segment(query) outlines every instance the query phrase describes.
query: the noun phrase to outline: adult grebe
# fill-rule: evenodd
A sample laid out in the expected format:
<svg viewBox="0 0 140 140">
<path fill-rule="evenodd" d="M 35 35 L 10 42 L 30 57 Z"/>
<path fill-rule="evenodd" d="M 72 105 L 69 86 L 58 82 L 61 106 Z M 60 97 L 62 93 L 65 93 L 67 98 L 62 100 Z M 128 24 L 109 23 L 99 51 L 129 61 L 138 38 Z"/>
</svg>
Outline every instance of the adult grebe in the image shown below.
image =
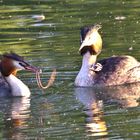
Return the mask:
<svg viewBox="0 0 140 140">
<path fill-rule="evenodd" d="M 85 27 L 81 29 L 81 45 L 79 50 L 81 54 L 83 57 L 82 65 L 80 70 L 75 80 L 75 85 L 78 86 L 88 87 L 97 86 L 105 86 L 120 85 L 128 83 L 140 82 L 140 64 L 136 59 L 131 56 L 116 56 L 108 58 L 101 60 L 96 63 L 97 56 L 100 54 L 102 47 L 102 39 L 98 31 L 101 27 L 100 25 L 95 25 L 91 27 Z"/>
<path fill-rule="evenodd" d="M 26 62 L 24 61 L 23 57 L 20 56 L 14 53 L 5 53 L 4 55 L 3 53 L 2 59 L 0 63 L 0 70 L 1 74 L 0 79 L 0 96 L 24 96 L 29 97 L 30 95 L 30 91 L 28 87 L 19 79 L 16 76 L 17 71 L 20 70 L 25 70 L 35 72 L 39 71 L 39 69 L 30 65 Z"/>
</svg>

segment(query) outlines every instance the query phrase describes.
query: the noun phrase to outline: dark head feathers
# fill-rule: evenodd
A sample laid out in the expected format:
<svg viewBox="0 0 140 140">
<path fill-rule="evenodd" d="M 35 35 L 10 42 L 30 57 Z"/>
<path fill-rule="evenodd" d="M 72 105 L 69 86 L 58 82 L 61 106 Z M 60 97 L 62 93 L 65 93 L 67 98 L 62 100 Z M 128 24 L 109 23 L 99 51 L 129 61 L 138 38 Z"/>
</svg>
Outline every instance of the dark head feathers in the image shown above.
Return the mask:
<svg viewBox="0 0 140 140">
<path fill-rule="evenodd" d="M 88 32 L 92 31 L 94 29 L 98 31 L 101 27 L 102 28 L 103 27 L 99 24 L 94 24 L 96 25 L 86 26 L 81 28 L 81 42 L 79 43 L 83 43 L 82 42 L 85 38 Z"/>
<path fill-rule="evenodd" d="M 24 58 L 23 57 L 18 55 L 18 54 L 12 52 L 8 53 L 5 53 L 1 56 L 4 57 L 18 61 L 24 61 Z"/>
<path fill-rule="evenodd" d="M 88 31 L 89 33 L 90 27 L 82 27 L 81 30 L 81 40 L 80 44 L 82 44 L 83 40 L 84 40 L 87 33 Z"/>
</svg>

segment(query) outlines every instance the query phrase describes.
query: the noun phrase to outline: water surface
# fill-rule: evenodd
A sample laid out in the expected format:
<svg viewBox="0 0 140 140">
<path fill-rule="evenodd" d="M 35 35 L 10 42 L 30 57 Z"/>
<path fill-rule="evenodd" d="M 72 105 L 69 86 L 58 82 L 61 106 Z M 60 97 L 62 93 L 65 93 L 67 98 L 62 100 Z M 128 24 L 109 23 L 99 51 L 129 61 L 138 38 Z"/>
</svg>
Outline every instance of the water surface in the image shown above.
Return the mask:
<svg viewBox="0 0 140 140">
<path fill-rule="evenodd" d="M 120 0 L 116 1 L 110 0 L 104 0 L 100 1 L 96 0 L 40 0 L 26 0 L 22 1 L 16 0 L 2 0 L 0 7 L 0 54 L 9 51 L 13 51 L 24 56 L 31 64 L 42 68 L 43 72 L 42 79 L 45 84 L 53 68 L 57 68 L 57 77 L 53 86 L 48 89 L 43 91 L 38 88 L 35 79 L 35 75 L 28 72 L 19 72 L 18 76 L 31 88 L 32 96 L 28 99 L 21 98 L 5 99 L 0 99 L 0 127 L 1 131 L 0 136 L 1 139 L 41 139 L 61 139 L 77 140 L 86 139 L 139 139 L 140 135 L 139 122 L 140 117 L 139 98 L 139 84 L 109 88 L 100 88 L 96 89 L 90 88 L 75 88 L 73 83 L 80 67 L 82 58 L 78 52 L 80 39 L 79 31 L 82 26 L 98 23 L 102 24 L 102 29 L 99 31 L 103 38 L 103 49 L 99 59 L 115 55 L 131 55 L 140 60 L 139 54 L 140 52 L 140 33 L 139 24 L 140 20 L 139 15 L 139 0 Z"/>
</svg>

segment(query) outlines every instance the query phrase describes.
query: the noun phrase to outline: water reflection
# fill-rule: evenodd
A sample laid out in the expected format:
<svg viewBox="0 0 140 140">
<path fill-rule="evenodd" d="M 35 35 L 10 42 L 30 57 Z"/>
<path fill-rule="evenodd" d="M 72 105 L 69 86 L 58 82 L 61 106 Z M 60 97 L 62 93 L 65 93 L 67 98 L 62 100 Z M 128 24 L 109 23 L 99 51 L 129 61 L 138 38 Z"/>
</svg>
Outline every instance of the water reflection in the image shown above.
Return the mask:
<svg viewBox="0 0 140 140">
<path fill-rule="evenodd" d="M 117 86 L 105 88 L 104 89 L 103 88 L 104 92 L 102 92 L 100 98 L 103 98 L 104 101 L 110 103 L 114 103 L 114 102 L 116 103 L 122 108 L 135 107 L 139 105 L 140 91 L 140 83 L 135 83 L 133 84 L 124 85 L 120 86 Z"/>
<path fill-rule="evenodd" d="M 39 22 L 45 19 L 45 17 L 42 13 L 41 15 L 33 15 L 32 18 L 37 22 Z"/>
<path fill-rule="evenodd" d="M 86 131 L 91 133 L 87 134 L 90 136 L 103 136 L 108 134 L 107 131 L 107 127 L 105 121 L 103 119 L 103 112 L 102 108 L 103 104 L 102 100 L 98 100 L 95 93 L 94 94 L 94 90 L 91 88 L 76 88 L 75 90 L 76 98 L 81 102 L 82 102 L 85 107 L 84 111 L 87 116 L 86 119 L 86 129 L 87 127 Z"/>
<path fill-rule="evenodd" d="M 3 100 L 5 101 L 1 102 L 0 107 L 1 111 L 4 113 L 3 118 L 3 123 L 4 127 L 3 132 L 3 137 L 6 138 L 15 139 L 13 140 L 23 139 L 25 137 L 22 131 L 20 130 L 27 129 L 28 127 L 28 123 L 27 123 L 30 116 L 30 99 L 24 98 L 12 98 L 14 99 Z"/>
<path fill-rule="evenodd" d="M 107 127 L 106 123 L 107 123 L 104 119 L 104 113 L 103 109 L 104 105 L 103 104 L 105 103 L 110 105 L 115 103 L 118 107 L 126 108 L 131 107 L 135 107 L 139 105 L 140 89 L 140 83 L 134 83 L 136 84 L 131 84 L 122 86 L 118 86 L 101 88 L 100 89 L 98 88 L 95 89 L 91 88 L 75 88 L 75 92 L 77 100 L 79 100 L 84 106 L 84 111 L 87 116 L 86 119 L 86 129 L 88 136 L 103 136 L 108 135 Z"/>
<path fill-rule="evenodd" d="M 86 139 L 84 135 L 95 135 L 109 132 L 113 139 L 132 139 L 139 138 L 140 133 L 139 128 L 139 124 L 140 112 L 139 108 L 134 108 L 129 112 L 119 113 L 108 103 L 117 102 L 121 107 L 136 106 L 139 104 L 135 99 L 135 95 L 131 95 L 131 99 L 123 98 L 124 91 L 117 89 L 105 89 L 105 92 L 101 89 L 97 90 L 85 91 L 86 95 L 82 95 L 82 90 L 75 93 L 85 107 L 84 111 L 86 114 L 86 130 L 89 132 L 83 133 L 85 129 L 83 125 L 83 117 L 81 114 L 81 110 L 77 110 L 79 107 L 72 94 L 73 94 L 73 81 L 81 63 L 81 57 L 78 52 L 79 42 L 79 32 L 80 28 L 86 25 L 92 25 L 95 23 L 101 23 L 103 27 L 102 32 L 102 36 L 104 39 L 104 49 L 100 56 L 100 59 L 114 55 L 132 55 L 140 61 L 139 48 L 140 29 L 139 10 L 139 0 L 132 1 L 128 0 L 122 1 L 105 0 L 101 1 L 97 0 L 43 0 L 39 1 L 35 0 L 26 0 L 22 1 L 18 0 L 2 0 L 1 3 L 0 23 L 1 37 L 0 52 L 1 54 L 8 50 L 13 51 L 27 58 L 34 65 L 42 68 L 45 75 L 54 68 L 56 68 L 58 72 L 56 83 L 57 84 L 50 89 L 45 91 L 46 95 L 42 96 L 39 89 L 35 86 L 33 76 L 27 73 L 22 75 L 24 79 L 31 89 L 40 95 L 37 99 L 33 93 L 32 95 L 31 108 L 29 103 L 23 103 L 19 99 L 11 101 L 9 100 L 0 100 L 0 117 L 1 135 L 4 134 L 1 139 L 9 139 L 13 137 L 13 139 L 35 139 Z M 106 125 L 108 126 L 108 130 L 103 130 L 95 128 L 100 126 L 106 129 Z M 31 119 L 29 121 L 30 109 L 32 110 Z M 25 109 L 23 112 L 20 108 L 25 105 Z M 133 93 L 130 87 L 130 91 L 125 91 L 127 97 L 127 92 Z M 106 102 L 107 102 L 107 105 L 101 105 Z M 112 115 L 112 111 L 117 114 Z M 18 105 L 19 107 L 19 116 L 18 113 Z M 88 101 L 91 101 L 88 106 Z M 101 92 L 100 96 L 97 94 Z M 91 94 L 87 95 L 89 91 Z M 107 116 L 104 115 L 108 112 Z M 29 138 L 25 137 L 26 134 Z"/>
</svg>

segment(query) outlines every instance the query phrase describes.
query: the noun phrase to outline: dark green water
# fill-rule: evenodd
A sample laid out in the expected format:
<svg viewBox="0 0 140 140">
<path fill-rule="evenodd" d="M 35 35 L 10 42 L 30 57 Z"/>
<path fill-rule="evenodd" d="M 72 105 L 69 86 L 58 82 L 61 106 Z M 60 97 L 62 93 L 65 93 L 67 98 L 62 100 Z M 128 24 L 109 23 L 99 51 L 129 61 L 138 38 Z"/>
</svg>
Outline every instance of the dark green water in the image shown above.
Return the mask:
<svg viewBox="0 0 140 140">
<path fill-rule="evenodd" d="M 139 100 L 140 91 L 139 84 L 122 87 L 117 87 L 101 89 L 81 88 L 75 88 L 73 84 L 80 67 L 82 58 L 78 53 L 80 36 L 79 33 L 82 26 L 98 23 L 102 23 L 102 28 L 100 32 L 103 38 L 104 44 L 103 50 L 99 58 L 100 59 L 114 55 L 122 55 L 126 54 L 134 56 L 139 60 L 140 45 L 140 4 L 139 0 L 120 0 L 116 1 L 112 0 L 29 0 L 0 0 L 0 54 L 9 51 L 13 51 L 24 56 L 32 64 L 42 68 L 43 72 L 42 79 L 45 84 L 47 78 L 48 80 L 51 71 L 55 68 L 57 69 L 57 77 L 53 86 L 44 91 L 40 90 L 37 86 L 35 78 L 35 75 L 27 72 L 20 72 L 18 76 L 29 86 L 33 94 L 29 100 L 17 98 L 9 99 L 0 99 L 0 139 L 49 140 L 57 139 L 64 140 L 111 139 L 139 139 L 140 135 L 140 109 L 138 100 Z"/>
</svg>

